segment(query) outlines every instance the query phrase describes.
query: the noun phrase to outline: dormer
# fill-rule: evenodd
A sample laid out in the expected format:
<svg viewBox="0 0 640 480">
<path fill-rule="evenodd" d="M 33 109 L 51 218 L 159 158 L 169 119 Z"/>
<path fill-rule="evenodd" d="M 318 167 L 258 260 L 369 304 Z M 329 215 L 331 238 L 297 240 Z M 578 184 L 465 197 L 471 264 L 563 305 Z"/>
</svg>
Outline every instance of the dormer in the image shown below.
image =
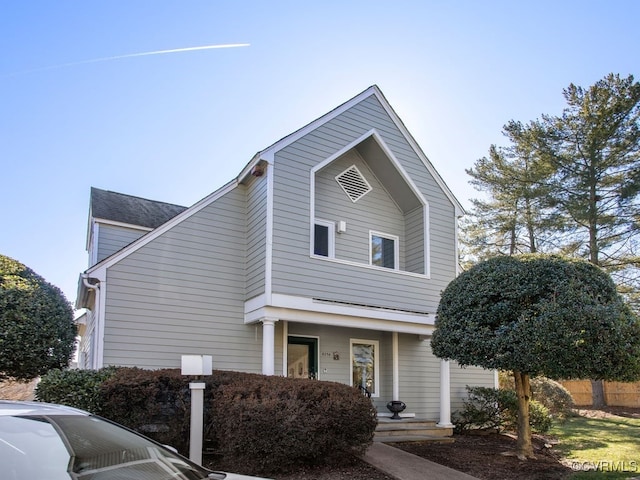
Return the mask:
<svg viewBox="0 0 640 480">
<path fill-rule="evenodd" d="M 428 276 L 429 266 L 428 203 L 383 139 L 379 132 L 373 129 L 321 162 L 311 170 L 310 189 L 311 200 L 310 251 L 314 259 L 354 264 L 374 269 L 382 269 Z"/>
</svg>

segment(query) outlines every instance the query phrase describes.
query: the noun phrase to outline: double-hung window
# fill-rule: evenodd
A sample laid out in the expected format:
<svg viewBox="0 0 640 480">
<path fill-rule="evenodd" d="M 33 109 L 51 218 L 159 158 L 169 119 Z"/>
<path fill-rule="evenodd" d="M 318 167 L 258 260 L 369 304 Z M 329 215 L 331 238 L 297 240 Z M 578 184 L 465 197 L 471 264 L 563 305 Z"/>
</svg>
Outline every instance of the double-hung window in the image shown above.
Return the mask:
<svg viewBox="0 0 640 480">
<path fill-rule="evenodd" d="M 399 238 L 396 236 L 385 234 L 378 232 L 370 231 L 370 261 L 371 265 L 393 269 L 399 269 Z"/>
</svg>

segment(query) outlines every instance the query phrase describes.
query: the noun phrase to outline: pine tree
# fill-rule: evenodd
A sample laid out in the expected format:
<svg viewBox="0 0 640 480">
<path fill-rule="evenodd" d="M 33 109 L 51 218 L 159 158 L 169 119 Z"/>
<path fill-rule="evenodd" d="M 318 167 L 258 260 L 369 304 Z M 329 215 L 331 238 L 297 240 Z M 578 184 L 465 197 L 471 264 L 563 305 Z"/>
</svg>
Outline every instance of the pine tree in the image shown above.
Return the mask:
<svg viewBox="0 0 640 480">
<path fill-rule="evenodd" d="M 473 210 L 463 229 L 463 238 L 468 255 L 477 260 L 482 260 L 497 255 L 512 255 L 520 253 L 535 253 L 539 251 L 554 251 L 555 245 L 552 226 L 556 220 L 554 212 L 545 207 L 543 201 L 546 197 L 546 189 L 545 182 L 550 173 L 549 166 L 540 160 L 533 149 L 530 128 L 512 120 L 504 128 L 503 133 L 511 143 L 508 147 L 490 146 L 489 157 L 484 157 L 476 161 L 473 168 L 465 171 L 473 178 L 470 182 L 478 190 L 485 194 L 485 199 L 472 199 Z"/>
</svg>

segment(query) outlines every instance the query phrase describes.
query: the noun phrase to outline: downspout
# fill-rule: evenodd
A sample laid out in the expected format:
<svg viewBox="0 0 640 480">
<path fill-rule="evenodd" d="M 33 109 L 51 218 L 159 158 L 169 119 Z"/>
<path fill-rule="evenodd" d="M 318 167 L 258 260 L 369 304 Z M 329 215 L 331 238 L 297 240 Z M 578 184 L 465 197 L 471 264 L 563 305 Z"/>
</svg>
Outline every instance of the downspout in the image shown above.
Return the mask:
<svg viewBox="0 0 640 480">
<path fill-rule="evenodd" d="M 93 319 L 95 323 L 94 331 L 95 333 L 95 342 L 93 343 L 92 360 L 92 368 L 97 369 L 102 368 L 103 364 L 102 354 L 104 337 L 104 323 L 102 320 L 102 310 L 101 306 L 102 299 L 100 293 L 100 280 L 98 283 L 94 284 L 89 283 L 87 274 L 82 274 L 81 276 L 85 287 L 95 292 L 95 296 L 93 312 Z"/>
</svg>

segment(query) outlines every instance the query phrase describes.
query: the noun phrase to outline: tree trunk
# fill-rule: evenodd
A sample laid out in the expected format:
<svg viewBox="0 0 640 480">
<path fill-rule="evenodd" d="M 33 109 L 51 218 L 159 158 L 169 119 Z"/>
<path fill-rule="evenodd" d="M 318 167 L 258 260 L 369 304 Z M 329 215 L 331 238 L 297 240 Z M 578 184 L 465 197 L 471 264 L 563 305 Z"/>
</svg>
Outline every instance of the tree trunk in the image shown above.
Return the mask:
<svg viewBox="0 0 640 480">
<path fill-rule="evenodd" d="M 525 218 L 529 240 L 529 253 L 537 253 L 537 248 L 533 217 L 534 217 L 532 210 L 531 200 L 527 194 L 525 201 L 525 210 L 526 214 Z"/>
<path fill-rule="evenodd" d="M 514 371 L 513 373 L 515 382 L 518 405 L 517 432 L 517 436 L 516 455 L 521 459 L 534 458 L 531 436 L 531 430 L 529 418 L 529 408 L 531 396 L 530 381 L 529 375 L 525 373 Z"/>
<path fill-rule="evenodd" d="M 602 380 L 591 380 L 592 394 L 592 406 L 595 408 L 603 408 L 606 404 L 604 394 L 604 386 Z"/>
<path fill-rule="evenodd" d="M 592 168 L 590 168 L 590 177 L 592 181 L 590 188 L 589 211 L 589 238 L 590 262 L 599 266 L 598 221 L 598 199 L 595 179 L 596 175 Z M 592 406 L 595 408 L 601 408 L 605 406 L 604 387 L 602 380 L 591 380 L 592 394 Z"/>
</svg>

